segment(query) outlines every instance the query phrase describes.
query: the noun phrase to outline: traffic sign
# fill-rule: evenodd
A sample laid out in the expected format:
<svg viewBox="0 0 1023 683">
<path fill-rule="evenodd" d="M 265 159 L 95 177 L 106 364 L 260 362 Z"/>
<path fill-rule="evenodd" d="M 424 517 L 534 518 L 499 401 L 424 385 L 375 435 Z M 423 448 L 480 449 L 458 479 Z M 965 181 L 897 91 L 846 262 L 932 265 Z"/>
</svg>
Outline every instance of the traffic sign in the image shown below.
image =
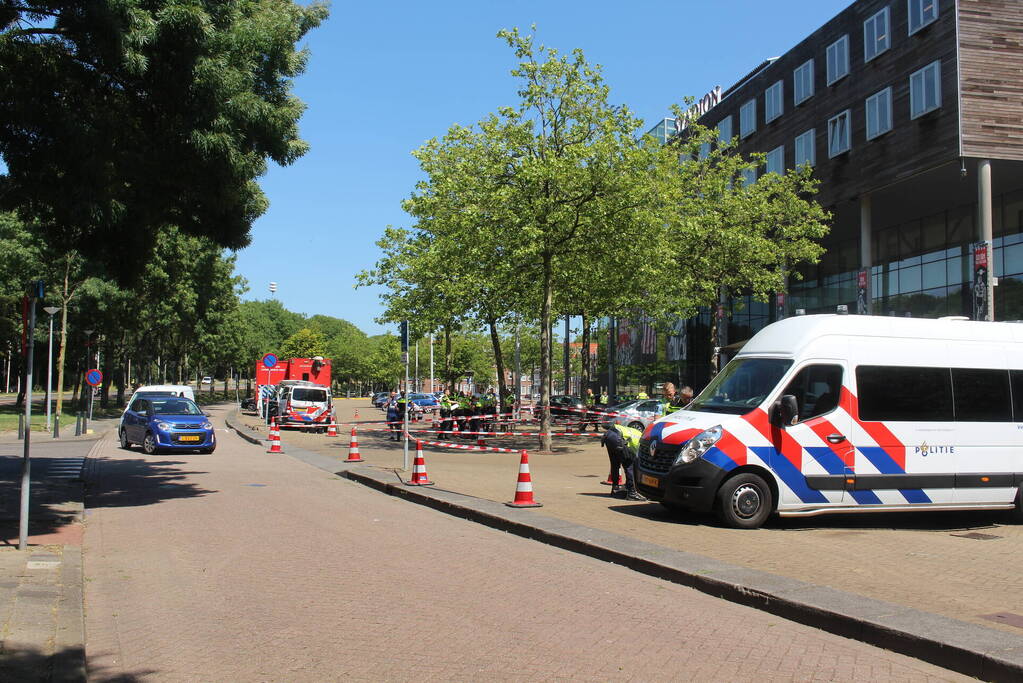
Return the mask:
<svg viewBox="0 0 1023 683">
<path fill-rule="evenodd" d="M 103 380 L 103 373 L 98 369 L 91 369 L 87 371 L 85 379 L 88 384 L 94 387 L 101 385 Z"/>
<path fill-rule="evenodd" d="M 262 358 L 262 362 L 267 369 L 272 368 L 276 366 L 278 359 L 276 355 L 272 353 L 266 353 Z"/>
</svg>

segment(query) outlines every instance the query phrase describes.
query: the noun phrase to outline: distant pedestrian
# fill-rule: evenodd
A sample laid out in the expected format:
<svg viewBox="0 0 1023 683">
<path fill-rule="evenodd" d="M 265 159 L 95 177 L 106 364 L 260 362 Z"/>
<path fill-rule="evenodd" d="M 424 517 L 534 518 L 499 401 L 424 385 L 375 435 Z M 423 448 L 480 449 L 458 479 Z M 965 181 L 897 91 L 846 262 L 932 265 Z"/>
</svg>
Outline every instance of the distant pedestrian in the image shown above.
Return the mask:
<svg viewBox="0 0 1023 683">
<path fill-rule="evenodd" d="M 612 483 L 611 495 L 617 497 L 622 491 L 620 484 L 619 469 L 624 470 L 625 480 L 624 496 L 627 500 L 638 501 L 646 500 L 636 489 L 632 469 L 632 465 L 636 457 L 642 432 L 633 428 L 617 424 L 613 424 L 605 433 L 600 444 L 606 447 L 610 463 L 610 470 L 609 479 Z"/>
<path fill-rule="evenodd" d="M 393 395 L 387 402 L 387 422 L 390 430 L 389 439 L 393 441 L 399 440 L 398 437 L 400 430 L 399 420 L 397 410 L 397 397 Z"/>
</svg>

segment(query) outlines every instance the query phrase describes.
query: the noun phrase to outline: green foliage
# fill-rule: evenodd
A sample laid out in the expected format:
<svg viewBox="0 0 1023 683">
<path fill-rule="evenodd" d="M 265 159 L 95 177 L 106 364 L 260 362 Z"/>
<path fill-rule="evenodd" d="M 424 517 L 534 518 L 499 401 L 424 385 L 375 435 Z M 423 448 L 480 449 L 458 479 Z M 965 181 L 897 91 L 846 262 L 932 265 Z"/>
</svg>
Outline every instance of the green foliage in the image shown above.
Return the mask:
<svg viewBox="0 0 1023 683">
<path fill-rule="evenodd" d="M 301 358 L 308 358 L 326 355 L 326 337 L 322 334 L 306 327 L 301 329 L 284 341 L 280 348 L 279 355 L 282 359 Z"/>
<path fill-rule="evenodd" d="M 255 181 L 266 172 L 267 160 L 287 166 L 304 153 L 307 146 L 298 136 L 297 121 L 305 106 L 291 93 L 291 80 L 304 70 L 307 54 L 294 46 L 328 15 L 322 3 L 303 7 L 287 0 L 122 0 L 112 2 L 22 0 L 0 3 L 0 154 L 9 171 L 0 177 L 1 208 L 14 209 L 47 239 L 80 252 L 126 282 L 139 276 L 166 225 L 177 225 L 184 234 L 207 237 L 220 247 L 239 248 L 247 245 L 252 222 L 265 211 L 268 202 Z"/>
</svg>

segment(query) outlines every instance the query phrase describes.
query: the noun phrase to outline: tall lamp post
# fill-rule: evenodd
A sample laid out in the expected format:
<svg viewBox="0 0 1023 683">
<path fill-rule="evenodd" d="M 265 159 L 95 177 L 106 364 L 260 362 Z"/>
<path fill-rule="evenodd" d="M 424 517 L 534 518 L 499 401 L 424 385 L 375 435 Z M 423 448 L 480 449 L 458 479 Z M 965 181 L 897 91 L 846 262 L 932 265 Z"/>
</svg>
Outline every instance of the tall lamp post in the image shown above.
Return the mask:
<svg viewBox="0 0 1023 683">
<path fill-rule="evenodd" d="M 83 331 L 86 335 L 86 359 L 84 373 L 88 373 L 91 360 L 91 340 L 94 330 L 92 329 L 87 329 Z M 89 397 L 88 405 L 83 407 L 88 418 L 91 420 L 92 416 L 92 412 L 93 388 L 83 381 L 83 391 L 86 391 L 85 387 L 88 387 Z"/>
<path fill-rule="evenodd" d="M 46 428 L 49 433 L 51 430 L 52 378 L 53 326 L 53 316 L 61 310 L 60 307 L 48 306 L 42 309 L 49 314 L 48 366 L 47 379 L 46 410 Z"/>
</svg>

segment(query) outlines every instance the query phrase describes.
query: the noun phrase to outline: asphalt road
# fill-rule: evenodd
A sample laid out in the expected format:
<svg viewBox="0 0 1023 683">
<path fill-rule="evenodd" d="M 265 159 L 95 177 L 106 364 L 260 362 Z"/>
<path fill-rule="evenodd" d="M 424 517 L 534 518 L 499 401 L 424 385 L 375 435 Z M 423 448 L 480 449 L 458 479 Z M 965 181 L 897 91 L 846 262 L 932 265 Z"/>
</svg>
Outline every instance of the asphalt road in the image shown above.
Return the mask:
<svg viewBox="0 0 1023 683">
<path fill-rule="evenodd" d="M 615 566 L 460 520 L 371 490 L 221 432 L 219 449 L 211 456 L 170 454 L 148 457 L 137 451 L 123 451 L 108 439 L 94 455 L 87 498 L 84 561 L 86 575 L 87 649 L 90 678 L 125 680 L 562 680 L 960 680 L 957 675 L 921 662 L 774 617 Z"/>
</svg>

